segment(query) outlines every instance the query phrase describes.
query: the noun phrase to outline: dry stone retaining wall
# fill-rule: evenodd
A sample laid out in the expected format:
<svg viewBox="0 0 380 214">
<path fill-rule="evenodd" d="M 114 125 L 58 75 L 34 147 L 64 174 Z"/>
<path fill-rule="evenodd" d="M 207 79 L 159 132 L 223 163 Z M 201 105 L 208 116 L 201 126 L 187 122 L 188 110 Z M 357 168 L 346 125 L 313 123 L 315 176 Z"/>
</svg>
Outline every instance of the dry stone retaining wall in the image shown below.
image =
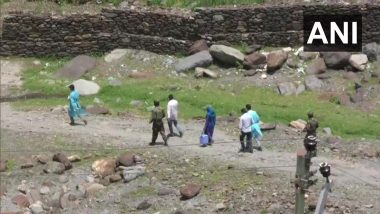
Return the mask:
<svg viewBox="0 0 380 214">
<path fill-rule="evenodd" d="M 269 6 L 226 8 L 198 8 L 194 12 L 183 14 L 174 13 L 170 11 L 105 9 L 99 15 L 88 15 L 84 14 L 61 17 L 45 16 L 39 16 L 28 14 L 17 14 L 4 18 L 0 55 L 7 55 L 35 56 L 54 55 L 61 56 L 97 52 L 105 52 L 117 48 L 134 48 L 147 50 L 159 53 L 185 53 L 192 42 L 200 38 L 207 38 L 213 42 L 224 41 L 232 43 L 252 43 L 270 46 L 289 46 L 302 44 L 302 20 L 303 14 L 350 14 L 359 13 L 363 15 L 363 43 L 380 42 L 380 4 L 364 4 L 360 5 L 305 5 Z"/>
</svg>

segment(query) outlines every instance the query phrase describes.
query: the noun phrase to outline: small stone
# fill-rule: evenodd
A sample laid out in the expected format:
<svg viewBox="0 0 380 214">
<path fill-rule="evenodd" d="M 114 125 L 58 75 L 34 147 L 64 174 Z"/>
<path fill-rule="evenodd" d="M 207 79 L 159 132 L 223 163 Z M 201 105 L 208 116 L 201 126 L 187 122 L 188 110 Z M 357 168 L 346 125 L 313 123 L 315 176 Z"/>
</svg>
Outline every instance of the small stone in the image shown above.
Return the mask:
<svg viewBox="0 0 380 214">
<path fill-rule="evenodd" d="M 13 203 L 20 207 L 28 207 L 30 206 L 30 202 L 29 201 L 25 195 L 18 195 L 14 197 L 13 197 L 11 201 L 13 202 L 11 203 Z"/>
<path fill-rule="evenodd" d="M 262 175 L 265 174 L 261 171 L 258 171 L 257 170 L 256 175 Z"/>
<path fill-rule="evenodd" d="M 89 183 L 94 183 L 95 179 L 93 175 L 89 175 L 86 177 L 86 181 Z"/>
<path fill-rule="evenodd" d="M 218 211 L 222 211 L 227 209 L 227 207 L 222 201 L 220 204 L 219 202 L 216 206 L 216 210 Z"/>
<path fill-rule="evenodd" d="M 91 185 L 86 188 L 85 193 L 85 197 L 88 198 L 94 196 L 95 196 L 95 194 L 101 190 L 103 190 L 105 187 L 103 185 L 96 183 L 92 183 Z"/>
<path fill-rule="evenodd" d="M 137 207 L 137 210 L 146 210 L 150 208 L 152 204 L 150 203 L 146 200 L 142 201 Z"/>
<path fill-rule="evenodd" d="M 34 165 L 32 162 L 27 162 L 23 164 L 22 164 L 20 168 L 23 169 L 31 168 L 35 166 Z"/>
<path fill-rule="evenodd" d="M 28 193 L 27 192 L 28 186 L 27 188 L 26 181 L 27 180 L 22 180 L 22 182 L 17 188 L 18 191 L 24 194 Z"/>
<path fill-rule="evenodd" d="M 323 127 L 323 131 L 327 136 L 331 136 L 332 135 L 332 131 L 331 128 L 327 127 L 325 127 L 324 129 Z"/>
<path fill-rule="evenodd" d="M 58 153 L 53 156 L 53 161 L 55 161 L 61 163 L 65 166 L 65 170 L 68 170 L 72 168 L 72 164 L 71 163 L 65 154 L 61 153 Z"/>
<path fill-rule="evenodd" d="M 41 201 L 36 201 L 36 202 L 29 206 L 29 207 L 32 212 L 32 214 L 40 214 L 45 213 L 43 207 L 43 205 Z"/>
<path fill-rule="evenodd" d="M 81 158 L 77 155 L 71 155 L 73 156 L 69 156 L 68 159 L 70 162 L 77 162 L 81 161 Z"/>
<path fill-rule="evenodd" d="M 201 190 L 201 186 L 197 184 L 192 183 L 188 183 L 190 184 L 187 184 L 179 190 L 181 194 L 183 199 L 190 199 L 194 197 L 199 194 L 200 190 Z"/>
<path fill-rule="evenodd" d="M 160 190 L 159 188 L 158 195 L 160 196 L 164 196 L 169 195 L 174 193 L 175 192 L 171 189 L 167 188 L 161 188 Z"/>
<path fill-rule="evenodd" d="M 46 164 L 49 160 L 49 158 L 45 155 L 38 155 L 37 157 L 37 161 L 42 164 Z"/>
<path fill-rule="evenodd" d="M 50 193 L 50 191 L 49 187 L 45 186 L 43 186 L 42 188 L 41 186 L 40 193 L 42 195 L 46 195 Z"/>
<path fill-rule="evenodd" d="M 0 172 L 5 172 L 7 169 L 7 160 L 0 160 Z"/>
<path fill-rule="evenodd" d="M 59 174 L 63 174 L 65 170 L 65 166 L 61 163 L 55 162 L 49 162 L 46 166 L 43 171 L 46 173 L 52 173 Z"/>
<path fill-rule="evenodd" d="M 110 176 L 109 179 L 110 182 L 113 183 L 120 181 L 122 178 L 119 174 L 117 174 Z"/>
</svg>

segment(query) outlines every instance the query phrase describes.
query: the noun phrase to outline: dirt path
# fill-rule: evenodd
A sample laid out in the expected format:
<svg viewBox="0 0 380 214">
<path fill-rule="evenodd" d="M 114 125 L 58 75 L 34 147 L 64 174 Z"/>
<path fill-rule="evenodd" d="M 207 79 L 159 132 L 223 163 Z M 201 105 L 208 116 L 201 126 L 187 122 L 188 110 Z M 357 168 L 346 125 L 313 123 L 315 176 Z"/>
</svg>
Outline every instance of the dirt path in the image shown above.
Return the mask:
<svg viewBox="0 0 380 214">
<path fill-rule="evenodd" d="M 80 141 L 75 147 L 80 149 L 84 145 L 88 148 L 97 146 L 95 142 L 99 137 L 110 140 L 102 145 L 107 147 L 136 148 L 147 146 L 150 141 L 151 128 L 145 119 L 135 117 L 131 117 L 127 119 L 122 119 L 114 117 L 94 116 L 90 116 L 88 126 L 69 126 L 65 113 L 55 114 L 51 112 L 32 111 L 26 112 L 15 111 L 6 103 L 1 103 L 1 129 L 10 130 L 18 132 L 28 132 L 46 134 L 47 136 L 59 135 L 76 137 L 81 136 L 85 137 L 87 142 Z M 198 137 L 203 125 L 197 122 L 191 122 L 184 125 L 185 134 L 183 138 L 170 138 L 169 144 L 168 148 L 163 147 L 159 149 L 166 149 L 170 152 L 178 152 L 188 156 L 197 156 L 208 159 L 245 168 L 247 167 L 267 169 L 284 172 L 293 174 L 295 170 L 296 158 L 295 153 L 281 152 L 266 149 L 262 152 L 254 152 L 254 154 L 238 154 L 239 143 L 236 141 L 237 137 L 227 135 L 227 134 L 219 129 L 216 129 L 215 136 L 215 143 L 212 147 L 202 148 L 196 145 L 198 141 Z M 333 169 L 333 178 L 336 182 L 336 186 L 357 185 L 371 187 L 376 187 L 380 190 L 380 161 L 360 160 L 355 163 L 337 159 L 331 159 L 324 157 L 318 157 L 313 160 L 315 168 L 318 163 L 325 161 L 331 164 Z M 277 143 L 268 141 L 263 143 L 264 149 L 266 144 Z M 280 143 L 294 143 L 293 139 Z M 301 148 L 301 141 L 297 140 L 297 147 Z M 11 150 L 16 148 L 6 148 L 2 147 L 3 151 L 7 149 Z M 24 147 L 26 150 L 35 148 Z"/>
</svg>

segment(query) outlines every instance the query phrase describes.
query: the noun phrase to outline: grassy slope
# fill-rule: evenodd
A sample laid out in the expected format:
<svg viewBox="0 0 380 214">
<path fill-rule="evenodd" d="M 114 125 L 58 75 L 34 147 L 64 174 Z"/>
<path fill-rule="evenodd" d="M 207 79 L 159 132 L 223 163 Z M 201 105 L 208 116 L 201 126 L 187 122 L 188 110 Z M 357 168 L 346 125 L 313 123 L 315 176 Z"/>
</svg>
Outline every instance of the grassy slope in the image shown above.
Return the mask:
<svg viewBox="0 0 380 214">
<path fill-rule="evenodd" d="M 158 78 L 144 80 L 126 79 L 123 85 L 119 87 L 108 86 L 106 80 L 96 80 L 102 87 L 100 93 L 96 96 L 102 100 L 112 111 L 116 112 L 128 110 L 136 113 L 140 113 L 147 116 L 148 114 L 146 107 L 151 106 L 154 99 L 161 100 L 164 107 L 166 105 L 168 93 L 173 93 L 181 104 L 181 116 L 187 119 L 199 116 L 203 116 L 205 113 L 204 107 L 210 104 L 214 106 L 219 116 L 227 115 L 231 112 L 235 112 L 238 115 L 241 108 L 247 103 L 251 103 L 261 116 L 263 121 L 268 122 L 280 122 L 286 124 L 293 120 L 304 118 L 308 111 L 314 111 L 316 116 L 320 121 L 322 127 L 331 127 L 335 134 L 341 135 L 347 137 L 378 137 L 380 128 L 380 112 L 372 113 L 361 112 L 325 101 L 319 101 L 316 94 L 307 92 L 299 96 L 284 97 L 279 95 L 271 90 L 252 87 L 248 87 L 232 94 L 230 90 L 222 90 L 218 88 L 216 84 L 207 82 L 209 80 L 192 80 L 175 77 L 156 77 Z M 65 58 L 62 60 L 42 59 L 44 69 L 32 68 L 24 72 L 24 88 L 30 91 L 36 91 L 48 94 L 59 93 L 68 93 L 66 86 L 70 81 L 55 80 L 54 84 L 47 84 L 52 78 L 52 74 L 66 62 Z M 24 101 L 16 103 L 16 106 L 25 109 L 37 107 L 51 107 L 59 105 L 65 105 L 67 101 L 64 99 L 51 99 L 47 100 L 39 99 L 35 100 Z M 133 100 L 141 100 L 146 102 L 144 108 L 133 108 L 129 102 Z M 95 96 L 89 97 L 82 97 L 82 104 L 87 105 L 91 105 Z M 47 67 L 45 63 L 49 63 Z M 235 87 L 239 87 L 238 83 Z"/>
</svg>

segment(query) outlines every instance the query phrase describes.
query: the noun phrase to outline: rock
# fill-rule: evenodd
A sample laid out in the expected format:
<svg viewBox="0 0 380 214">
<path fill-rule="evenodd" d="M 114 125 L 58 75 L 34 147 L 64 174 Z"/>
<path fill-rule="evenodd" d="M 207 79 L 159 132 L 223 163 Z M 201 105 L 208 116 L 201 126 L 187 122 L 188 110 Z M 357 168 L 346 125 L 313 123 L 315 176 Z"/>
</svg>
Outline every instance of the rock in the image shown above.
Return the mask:
<svg viewBox="0 0 380 214">
<path fill-rule="evenodd" d="M 96 59 L 92 57 L 85 55 L 79 55 L 70 61 L 61 69 L 54 75 L 57 77 L 71 79 L 77 79 L 79 78 L 89 71 L 95 67 L 96 63 Z"/>
<path fill-rule="evenodd" d="M 352 54 L 349 59 L 349 64 L 350 62 L 351 66 L 358 70 L 363 71 L 366 67 L 366 65 L 368 61 L 367 55 L 363 54 Z"/>
<path fill-rule="evenodd" d="M 260 53 L 256 52 L 254 53 L 253 53 L 244 57 L 244 61 L 243 64 L 246 68 L 251 69 L 255 69 L 262 65 L 266 64 L 266 56 Z"/>
<path fill-rule="evenodd" d="M 208 45 L 206 40 L 203 39 L 195 41 L 193 45 L 189 48 L 188 54 L 191 55 L 192 55 L 199 52 L 204 51 L 208 51 Z"/>
<path fill-rule="evenodd" d="M 28 186 L 26 184 L 26 180 L 22 180 L 22 182 L 17 188 L 18 191 L 24 194 L 26 194 L 28 189 Z"/>
<path fill-rule="evenodd" d="M 259 77 L 262 79 L 266 79 L 267 77 L 267 75 L 265 74 L 263 74 Z"/>
<path fill-rule="evenodd" d="M 287 53 L 291 52 L 292 50 L 292 48 L 290 47 L 289 47 L 282 48 L 283 51 Z"/>
<path fill-rule="evenodd" d="M 96 175 L 98 175 L 102 177 L 102 178 L 107 176 L 110 175 L 114 174 L 116 167 L 116 162 L 114 159 L 110 159 L 102 159 L 95 161 L 92 165 L 92 169 Z"/>
<path fill-rule="evenodd" d="M 40 190 L 40 194 L 42 195 L 46 195 L 50 193 L 50 190 L 48 186 L 42 186 Z"/>
<path fill-rule="evenodd" d="M 124 182 L 130 182 L 130 181 L 134 180 L 140 176 L 143 176 L 145 173 L 145 167 L 141 166 L 135 166 L 131 167 L 125 167 L 125 169 L 123 171 L 123 176 Z"/>
<path fill-rule="evenodd" d="M 71 155 L 73 156 L 69 156 L 68 159 L 70 162 L 77 162 L 81 161 L 81 157 L 80 159 L 79 155 Z"/>
<path fill-rule="evenodd" d="M 314 60 L 307 66 L 306 71 L 309 74 L 320 74 L 325 73 L 327 68 L 325 63 L 323 59 L 322 58 L 318 58 Z"/>
<path fill-rule="evenodd" d="M 104 186 L 109 186 L 110 184 L 109 178 L 107 175 L 107 177 L 99 179 L 98 183 L 103 185 Z"/>
<path fill-rule="evenodd" d="M 351 71 L 343 73 L 343 78 L 350 80 L 356 80 L 358 78 L 356 73 L 355 73 Z"/>
<path fill-rule="evenodd" d="M 312 60 L 318 57 L 319 53 L 317 52 L 307 52 L 301 51 L 298 55 L 300 59 L 304 60 L 305 61 Z"/>
<path fill-rule="evenodd" d="M 150 208 L 152 204 L 146 200 L 142 201 L 142 202 L 138 204 L 137 209 L 138 210 L 146 210 Z"/>
<path fill-rule="evenodd" d="M 218 77 L 217 73 L 208 69 L 198 67 L 196 68 L 195 69 L 195 77 L 198 78 L 203 77 L 207 77 L 215 79 Z"/>
<path fill-rule="evenodd" d="M 114 62 L 119 60 L 121 59 L 127 54 L 128 50 L 126 49 L 116 49 L 112 51 L 104 57 L 104 60 L 108 63 Z"/>
<path fill-rule="evenodd" d="M 347 106 L 351 105 L 351 103 L 350 96 L 346 94 L 343 94 L 338 97 L 338 101 L 340 105 Z"/>
<path fill-rule="evenodd" d="M 87 177 L 86 175 L 86 182 L 90 183 L 94 183 L 95 179 L 96 178 L 92 175 L 88 175 Z"/>
<path fill-rule="evenodd" d="M 255 70 L 246 70 L 244 71 L 243 72 L 243 76 L 253 76 L 257 74 L 259 72 Z"/>
<path fill-rule="evenodd" d="M 66 170 L 68 170 L 72 168 L 72 165 L 70 161 L 67 157 L 67 156 L 62 153 L 58 153 L 53 156 L 53 161 L 59 162 L 63 164 L 64 165 Z"/>
<path fill-rule="evenodd" d="M 59 175 L 58 181 L 63 184 L 63 183 L 67 183 L 69 180 L 68 176 L 62 175 L 60 177 Z"/>
<path fill-rule="evenodd" d="M 135 163 L 137 163 L 138 164 L 143 162 L 143 158 L 142 157 L 138 155 L 134 155 L 134 159 Z"/>
<path fill-rule="evenodd" d="M 116 167 L 121 166 L 125 166 L 127 167 L 135 165 L 134 156 L 133 154 L 123 154 L 119 156 L 116 160 Z"/>
<path fill-rule="evenodd" d="M 378 45 L 377 46 L 376 42 L 374 42 L 366 44 L 363 48 L 363 53 L 367 55 L 369 61 L 376 61 L 378 58 L 379 53 L 380 55 L 380 49 Z"/>
<path fill-rule="evenodd" d="M 358 90 L 354 95 L 350 96 L 350 100 L 354 103 L 359 103 L 363 101 L 364 99 L 364 90 Z"/>
<path fill-rule="evenodd" d="M 119 174 L 117 174 L 110 176 L 109 179 L 110 182 L 113 183 L 120 181 L 122 178 Z"/>
<path fill-rule="evenodd" d="M 95 82 L 82 79 L 80 79 L 75 81 L 71 84 L 74 84 L 75 88 L 78 92 L 79 94 L 84 96 L 97 94 L 99 92 L 100 88 L 100 86 L 96 83 Z"/>
<path fill-rule="evenodd" d="M 325 73 L 321 73 L 323 74 L 316 74 L 315 76 L 319 79 L 323 80 L 326 79 L 330 79 L 331 77 L 331 76 Z"/>
<path fill-rule="evenodd" d="M 222 63 L 228 65 L 236 66 L 238 63 L 242 63 L 244 60 L 244 54 L 242 53 L 238 50 L 234 48 L 223 45 L 212 45 L 209 50 L 212 57 L 216 59 Z"/>
<path fill-rule="evenodd" d="M 313 91 L 317 91 L 323 88 L 324 84 L 322 80 L 318 79 L 315 75 L 310 75 L 305 78 L 305 86 L 307 90 Z"/>
<path fill-rule="evenodd" d="M 304 84 L 300 84 L 297 88 L 296 93 L 296 95 L 298 95 L 302 93 L 306 90 L 306 88 Z"/>
<path fill-rule="evenodd" d="M 224 21 L 224 19 L 223 15 L 214 15 L 213 17 L 213 21 L 217 22 Z"/>
<path fill-rule="evenodd" d="M 180 73 L 180 72 L 184 72 L 195 68 L 198 67 L 205 67 L 210 66 L 213 60 L 212 57 L 209 52 L 210 51 L 202 51 L 200 52 L 199 52 L 190 56 L 183 58 L 178 61 L 175 66 L 175 70 Z"/>
<path fill-rule="evenodd" d="M 7 160 L 0 160 L 0 172 L 4 172 L 8 169 L 7 166 Z"/>
<path fill-rule="evenodd" d="M 149 79 L 155 76 L 154 75 L 152 72 L 133 72 L 129 74 L 128 73 L 128 77 L 135 79 Z"/>
<path fill-rule="evenodd" d="M 324 132 L 327 136 L 331 136 L 332 135 L 332 131 L 331 128 L 327 127 L 323 128 L 323 134 Z"/>
<path fill-rule="evenodd" d="M 40 194 L 38 190 L 36 189 L 30 189 L 28 193 L 27 194 L 27 198 L 31 201 L 29 202 L 34 203 L 38 201 L 42 201 L 41 195 Z"/>
<path fill-rule="evenodd" d="M 103 114 L 103 115 L 108 114 L 110 113 L 109 109 L 106 108 L 101 106 L 96 105 L 94 106 L 88 106 L 86 109 L 86 110 L 88 113 L 96 115 Z"/>
<path fill-rule="evenodd" d="M 111 79 L 108 81 L 108 85 L 113 86 L 115 87 L 120 86 L 122 85 L 122 81 L 118 79 L 113 79 L 115 78 Z"/>
<path fill-rule="evenodd" d="M 227 207 L 222 201 L 220 204 L 219 202 L 216 206 L 216 211 L 222 211 L 227 209 Z"/>
<path fill-rule="evenodd" d="M 296 93 L 296 89 L 297 90 L 295 85 L 291 82 L 285 82 L 283 83 L 278 83 L 277 86 L 279 94 L 286 96 L 293 95 Z"/>
<path fill-rule="evenodd" d="M 188 183 L 190 184 L 187 184 L 180 189 L 180 193 L 183 199 L 185 200 L 190 199 L 194 197 L 199 194 L 200 190 L 201 190 L 201 186 L 197 184 L 193 183 Z"/>
<path fill-rule="evenodd" d="M 173 194 L 175 193 L 172 189 L 166 188 L 160 188 L 158 191 L 158 195 L 160 196 L 164 196 Z"/>
<path fill-rule="evenodd" d="M 280 204 L 272 203 L 267 210 L 269 214 L 270 213 L 274 213 L 272 214 L 277 213 L 275 214 L 279 213 L 283 213 L 282 212 L 281 210 L 283 209 L 281 205 Z"/>
<path fill-rule="evenodd" d="M 260 127 L 262 131 L 272 130 L 276 129 L 276 124 L 268 124 L 264 123 L 266 124 L 261 124 Z"/>
<path fill-rule="evenodd" d="M 31 161 L 31 160 L 26 161 L 28 162 L 23 163 L 20 167 L 21 169 L 25 169 L 34 167 L 34 165 Z"/>
<path fill-rule="evenodd" d="M 78 205 L 74 202 L 77 200 L 77 197 L 74 195 L 70 193 L 65 193 L 67 194 L 62 195 L 59 200 L 60 207 L 61 209 L 76 208 L 77 206 Z"/>
<path fill-rule="evenodd" d="M 30 206 L 30 203 L 28 199 L 25 195 L 20 195 L 22 194 L 18 195 L 12 198 L 11 202 L 18 206 L 22 208 L 26 208 Z"/>
<path fill-rule="evenodd" d="M 60 114 L 66 111 L 64 107 L 62 106 L 58 106 L 52 109 L 51 110 L 52 113 L 56 114 Z"/>
<path fill-rule="evenodd" d="M 95 196 L 95 194 L 101 190 L 105 189 L 106 188 L 102 185 L 97 183 L 93 183 L 91 184 L 86 188 L 85 193 L 85 197 L 88 198 Z"/>
<path fill-rule="evenodd" d="M 41 201 L 38 201 L 29 206 L 30 210 L 31 210 L 32 214 L 40 214 L 45 213 L 44 208 L 43 210 L 43 205 Z"/>
<path fill-rule="evenodd" d="M 268 54 L 267 59 L 267 72 L 273 72 L 281 68 L 282 66 L 286 61 L 288 57 L 288 54 L 285 52 L 281 50 L 277 50 L 279 51 L 273 51 Z"/>
<path fill-rule="evenodd" d="M 294 128 L 296 128 L 296 129 L 301 131 L 305 129 L 307 123 L 306 122 L 306 121 L 299 119 L 295 121 L 291 121 L 289 125 Z"/>
<path fill-rule="evenodd" d="M 254 44 L 249 46 L 246 48 L 245 54 L 247 54 L 247 55 L 255 52 L 261 50 L 261 45 Z"/>
<path fill-rule="evenodd" d="M 144 106 L 144 102 L 139 100 L 133 100 L 131 101 L 130 101 L 129 105 L 133 106 L 134 107 L 143 107 Z"/>
<path fill-rule="evenodd" d="M 299 67 L 299 63 L 297 59 L 293 57 L 289 57 L 286 62 L 286 64 L 287 64 L 289 68 L 297 68 Z"/>
<path fill-rule="evenodd" d="M 61 164 L 63 163 L 55 162 L 51 162 L 47 163 L 43 171 L 46 173 L 63 174 L 65 170 L 65 165 Z"/>
<path fill-rule="evenodd" d="M 321 54 L 324 60 L 326 65 L 328 68 L 337 69 L 342 69 L 348 65 L 349 65 L 349 59 L 351 55 L 350 53 L 346 52 L 323 52 Z"/>
<path fill-rule="evenodd" d="M 36 159 L 37 159 L 38 162 L 42 164 L 46 164 L 49 160 L 49 157 L 45 155 L 38 155 Z"/>
</svg>

